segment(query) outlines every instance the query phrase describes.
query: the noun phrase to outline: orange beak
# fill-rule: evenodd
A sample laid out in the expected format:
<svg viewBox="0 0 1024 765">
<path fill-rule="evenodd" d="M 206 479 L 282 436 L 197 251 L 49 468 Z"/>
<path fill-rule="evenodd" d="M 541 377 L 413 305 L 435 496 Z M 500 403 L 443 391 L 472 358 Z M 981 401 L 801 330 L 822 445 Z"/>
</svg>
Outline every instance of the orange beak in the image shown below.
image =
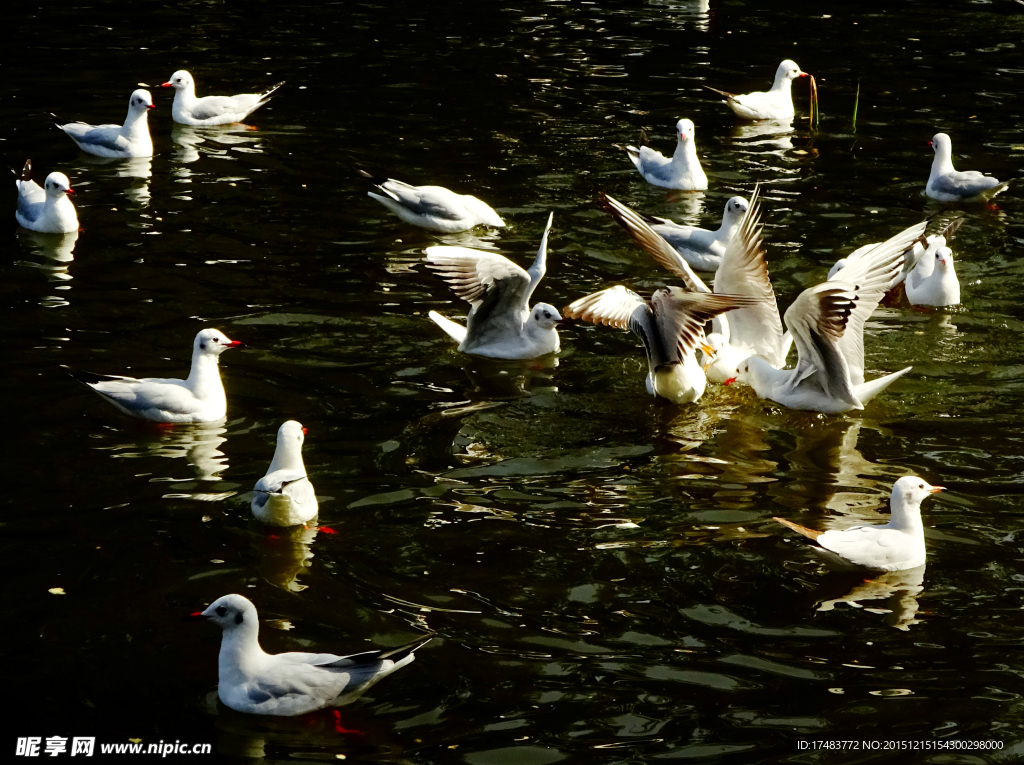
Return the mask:
<svg viewBox="0 0 1024 765">
<path fill-rule="evenodd" d="M 929 491 L 929 493 L 937 493 L 946 491 L 946 487 L 940 486 L 932 486 Z"/>
</svg>

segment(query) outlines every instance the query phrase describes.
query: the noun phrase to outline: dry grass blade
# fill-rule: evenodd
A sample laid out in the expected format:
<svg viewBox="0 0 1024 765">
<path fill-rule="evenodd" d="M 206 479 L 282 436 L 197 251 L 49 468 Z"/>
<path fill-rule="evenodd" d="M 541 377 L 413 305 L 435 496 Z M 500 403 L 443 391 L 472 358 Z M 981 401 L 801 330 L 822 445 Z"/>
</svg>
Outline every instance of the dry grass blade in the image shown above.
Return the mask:
<svg viewBox="0 0 1024 765">
<path fill-rule="evenodd" d="M 811 130 L 817 130 L 819 125 L 820 117 L 820 113 L 818 103 L 818 93 L 815 76 L 809 74 L 810 104 L 810 113 L 809 120 Z"/>
</svg>

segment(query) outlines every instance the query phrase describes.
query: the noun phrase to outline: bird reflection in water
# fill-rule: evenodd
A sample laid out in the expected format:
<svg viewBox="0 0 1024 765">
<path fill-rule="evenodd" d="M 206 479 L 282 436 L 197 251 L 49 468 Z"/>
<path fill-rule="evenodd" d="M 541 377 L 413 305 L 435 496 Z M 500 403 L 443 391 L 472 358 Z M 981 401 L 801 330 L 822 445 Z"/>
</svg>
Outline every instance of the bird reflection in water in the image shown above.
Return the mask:
<svg viewBox="0 0 1024 765">
<path fill-rule="evenodd" d="M 794 148 L 791 138 L 794 132 L 792 122 L 785 122 L 767 120 L 763 121 L 737 123 L 731 131 L 732 143 L 738 147 L 755 147 L 776 149 L 772 153 L 781 156 L 783 151 L 790 150 Z"/>
<path fill-rule="evenodd" d="M 861 608 L 869 613 L 884 614 L 887 625 L 906 632 L 911 626 L 921 622 L 915 618 L 919 608 L 917 596 L 924 591 L 923 582 L 926 564 L 914 568 L 897 571 L 885 572 L 872 578 L 865 578 L 865 573 L 835 572 L 816 589 L 815 598 L 819 601 L 818 612 L 833 611 L 837 604 L 844 602 L 855 608 Z M 878 605 L 869 606 L 865 604 L 871 601 L 884 601 Z"/>
<path fill-rule="evenodd" d="M 237 491 L 225 491 L 214 493 L 200 491 L 202 483 L 222 481 L 220 473 L 228 467 L 226 456 L 219 448 L 226 440 L 225 419 L 209 423 L 170 425 L 155 425 L 151 423 L 140 423 L 129 426 L 117 434 L 123 438 L 131 438 L 130 442 L 98 447 L 104 450 L 115 452 L 114 458 L 151 458 L 184 459 L 193 471 L 193 477 L 157 476 L 148 473 L 152 482 L 170 482 L 176 484 L 174 493 L 166 494 L 164 498 L 185 498 L 203 501 L 218 501 L 234 495 Z"/>
<path fill-rule="evenodd" d="M 27 247 L 34 259 L 28 260 L 19 260 L 16 264 L 36 269 L 45 274 L 48 281 L 58 283 L 53 288 L 57 290 L 70 290 L 70 285 L 63 283 L 72 280 L 68 264 L 74 260 L 73 251 L 79 236 L 78 231 L 65 234 L 43 233 L 22 229 L 19 233 L 19 241 Z M 56 307 L 70 305 L 66 297 L 54 295 L 43 297 L 40 302 L 43 307 Z"/>
<path fill-rule="evenodd" d="M 521 398 L 539 394 L 558 392 L 553 379 L 559 360 L 556 355 L 551 354 L 528 360 L 504 360 L 476 357 L 466 354 L 460 354 L 459 361 L 473 386 L 469 394 L 473 399 L 508 399 Z"/>
<path fill-rule="evenodd" d="M 232 149 L 246 153 L 262 153 L 262 150 L 251 144 L 257 144 L 261 139 L 259 135 L 254 133 L 256 128 L 241 123 L 219 126 L 195 127 L 175 123 L 172 128 L 171 137 L 174 144 L 173 160 L 179 163 L 188 164 L 197 161 L 202 153 L 214 156 L 225 156 Z M 207 143 L 200 152 L 199 146 Z"/>
<path fill-rule="evenodd" d="M 130 183 L 123 193 L 131 203 L 142 208 L 148 207 L 151 196 L 150 187 L 150 180 L 152 176 L 152 157 L 137 157 L 125 159 L 113 159 L 88 155 L 82 158 L 82 163 L 100 168 L 108 169 L 110 171 L 102 174 L 107 177 L 132 179 Z"/>
<path fill-rule="evenodd" d="M 269 583 L 284 590 L 297 593 L 308 588 L 297 579 L 311 567 L 311 559 L 315 556 L 309 546 L 315 541 L 319 529 L 315 524 L 284 527 L 269 527 L 254 521 L 251 527 L 257 536 L 254 546 L 261 559 L 257 567 L 258 574 Z"/>
</svg>

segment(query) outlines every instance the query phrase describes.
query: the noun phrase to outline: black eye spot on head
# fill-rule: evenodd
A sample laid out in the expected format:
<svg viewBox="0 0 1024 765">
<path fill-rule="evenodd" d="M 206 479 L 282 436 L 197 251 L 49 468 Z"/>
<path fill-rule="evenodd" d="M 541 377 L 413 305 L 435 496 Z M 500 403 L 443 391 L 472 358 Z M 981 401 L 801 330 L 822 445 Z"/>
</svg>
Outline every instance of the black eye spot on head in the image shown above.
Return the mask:
<svg viewBox="0 0 1024 765">
<path fill-rule="evenodd" d="M 550 319 L 551 317 L 550 313 L 547 311 L 544 312 L 544 316 L 546 319 Z"/>
<path fill-rule="evenodd" d="M 236 614 L 235 621 L 236 624 L 242 624 L 244 620 L 244 615 L 240 612 Z"/>
<path fill-rule="evenodd" d="M 206 348 L 206 344 L 205 342 L 201 342 L 200 344 L 200 348 L 201 350 L 205 350 Z"/>
<path fill-rule="evenodd" d="M 920 484 L 919 487 L 920 489 L 924 489 L 924 484 Z"/>
<path fill-rule="evenodd" d="M 217 614 L 222 617 L 226 615 L 227 611 L 227 607 L 225 606 L 221 606 L 216 609 Z"/>
</svg>

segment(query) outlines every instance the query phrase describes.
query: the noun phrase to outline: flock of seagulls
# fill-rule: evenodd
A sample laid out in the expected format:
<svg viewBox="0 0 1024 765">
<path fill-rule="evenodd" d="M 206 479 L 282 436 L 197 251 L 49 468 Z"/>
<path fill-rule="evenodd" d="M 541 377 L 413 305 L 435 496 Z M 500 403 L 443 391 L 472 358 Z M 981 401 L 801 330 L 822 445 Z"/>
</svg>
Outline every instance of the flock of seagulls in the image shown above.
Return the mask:
<svg viewBox="0 0 1024 765">
<path fill-rule="evenodd" d="M 534 262 L 526 270 L 502 255 L 453 245 L 426 248 L 424 261 L 470 308 L 464 325 L 431 310 L 429 316 L 465 353 L 500 359 L 530 359 L 560 351 L 559 327 L 569 318 L 631 331 L 639 337 L 648 359 L 647 392 L 681 406 L 700 400 L 709 383 L 746 384 L 760 397 L 793 409 L 829 413 L 859 410 L 911 369 L 903 369 L 866 380 L 864 326 L 886 295 L 902 288 L 911 305 L 956 306 L 961 296 L 948 243 L 959 221 L 926 237 L 927 220 L 913 225 L 884 241 L 857 249 L 835 264 L 825 281 L 803 290 L 782 315 L 769 277 L 758 190 L 748 199 L 736 195 L 726 202 L 720 227 L 713 232 L 637 212 L 608 195 L 601 195 L 604 208 L 646 252 L 683 284 L 657 289 L 648 299 L 622 285 L 609 286 L 572 302 L 562 312 L 546 302 L 530 303 L 547 271 L 548 241 L 554 214 L 548 216 Z M 343 656 L 303 653 L 266 654 L 259 646 L 257 609 L 246 597 L 225 594 L 197 615 L 222 627 L 218 694 L 225 706 L 247 713 L 290 716 L 349 702 L 380 679 L 408 664 L 430 635 L 394 649 Z M 227 401 L 218 363 L 222 352 L 242 345 L 216 329 L 204 328 L 193 340 L 191 368 L 186 379 L 138 378 L 65 369 L 122 413 L 160 424 L 217 422 L 226 416 Z M 926 560 L 920 502 L 942 488 L 908 475 L 893 484 L 890 523 L 819 532 L 781 518 L 775 519 L 813 542 L 813 549 L 833 563 L 882 571 L 914 568 Z M 406 223 L 443 234 L 506 225 L 496 211 L 482 200 L 437 186 L 414 186 L 359 170 L 375 189 L 367 193 Z M 301 456 L 307 429 L 291 419 L 280 426 L 273 461 L 254 489 L 250 510 L 258 520 L 273 527 L 315 524 L 319 505 Z M 153 155 L 148 116 L 154 105 L 148 90 L 133 91 L 123 125 L 56 122 L 81 150 L 102 157 L 125 158 Z M 60 234 L 79 230 L 68 177 L 50 172 L 41 188 L 31 177 L 31 161 L 16 173 L 18 224 L 35 231 Z M 171 113 L 176 123 L 198 126 L 237 123 L 267 102 L 283 82 L 255 94 L 197 97 L 191 73 L 179 69 L 163 86 L 175 89 Z M 696 151 L 694 122 L 681 118 L 676 125 L 677 146 L 671 159 L 646 146 L 621 146 L 650 185 L 698 192 L 709 186 Z M 945 203 L 989 200 L 1009 185 L 976 172 L 957 172 L 952 166 L 950 137 L 940 132 L 931 141 L 935 156 L 924 193 Z M 793 121 L 792 81 L 807 75 L 791 60 L 780 63 L 771 90 L 738 95 L 716 90 L 741 120 Z M 709 286 L 696 272 L 714 273 Z"/>
</svg>

